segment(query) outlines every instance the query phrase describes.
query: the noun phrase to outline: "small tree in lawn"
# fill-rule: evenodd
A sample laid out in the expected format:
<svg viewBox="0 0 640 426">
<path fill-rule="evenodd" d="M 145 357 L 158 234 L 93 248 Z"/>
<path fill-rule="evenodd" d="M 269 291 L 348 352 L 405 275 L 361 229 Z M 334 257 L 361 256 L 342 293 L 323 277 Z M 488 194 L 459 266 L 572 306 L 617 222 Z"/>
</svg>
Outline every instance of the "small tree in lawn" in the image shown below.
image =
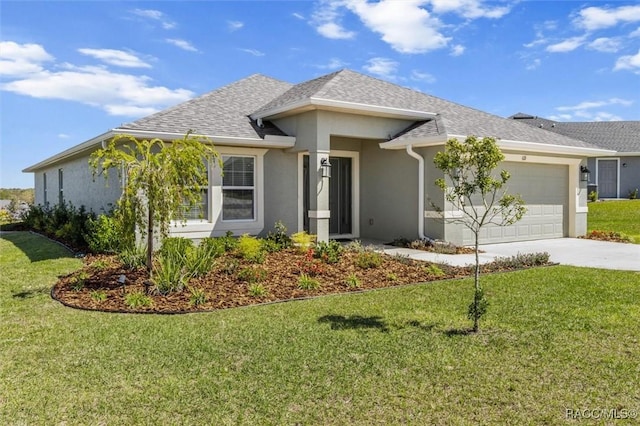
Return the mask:
<svg viewBox="0 0 640 426">
<path fill-rule="evenodd" d="M 147 238 L 147 253 L 146 266 L 150 273 L 152 268 L 154 229 L 158 229 L 162 237 L 167 237 L 171 220 L 186 221 L 185 213 L 201 202 L 202 190 L 208 186 L 207 170 L 210 162 L 216 160 L 220 162 L 220 157 L 209 140 L 203 137 L 191 135 L 189 131 L 183 138 L 167 143 L 159 139 L 139 140 L 129 135 L 118 135 L 111 139 L 106 147 L 93 152 L 89 161 L 95 175 L 100 171 L 107 180 L 110 169 L 116 168 L 124 180 L 123 192 L 117 204 L 116 215 L 123 223 L 123 228 L 132 230 L 138 227 Z"/>
<path fill-rule="evenodd" d="M 495 139 L 486 137 L 481 139 L 470 135 L 463 143 L 454 138 L 447 141 L 444 151 L 438 152 L 434 159 L 435 166 L 444 173 L 445 177 L 436 180 L 435 184 L 444 191 L 445 200 L 457 207 L 462 214 L 459 218 L 445 220 L 461 223 L 473 233 L 475 240 L 475 261 L 474 298 L 469 307 L 468 316 L 473 322 L 473 332 L 479 331 L 479 320 L 486 312 L 488 304 L 480 283 L 480 266 L 478 252 L 480 231 L 485 225 L 492 224 L 500 226 L 510 225 L 520 220 L 526 212 L 523 201 L 519 195 L 508 195 L 504 186 L 511 176 L 503 169 L 497 177 L 494 171 L 500 162 L 505 158 L 496 143 Z"/>
</svg>

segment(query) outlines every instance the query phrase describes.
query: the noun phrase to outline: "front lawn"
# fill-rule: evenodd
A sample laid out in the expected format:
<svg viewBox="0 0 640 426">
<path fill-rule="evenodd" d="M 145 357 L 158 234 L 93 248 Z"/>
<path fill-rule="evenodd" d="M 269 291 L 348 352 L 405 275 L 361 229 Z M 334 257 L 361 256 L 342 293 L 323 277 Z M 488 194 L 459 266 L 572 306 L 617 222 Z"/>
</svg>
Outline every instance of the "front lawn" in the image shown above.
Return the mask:
<svg viewBox="0 0 640 426">
<path fill-rule="evenodd" d="M 640 244 L 640 200 L 608 200 L 588 204 L 588 232 L 596 230 L 605 231 L 612 231 L 625 234 L 631 238 L 635 244 Z"/>
<path fill-rule="evenodd" d="M 636 381 L 640 373 L 640 273 L 565 267 L 549 267 L 483 277 L 491 305 L 479 335 L 466 335 L 466 309 L 472 294 L 472 283 L 468 279 L 438 282 L 358 294 L 331 296 L 306 301 L 177 316 L 110 314 L 69 309 L 51 300 L 48 291 L 58 276 L 69 273 L 82 264 L 49 241 L 27 234 L 12 234 L 0 240 L 0 414 L 3 424 L 481 424 L 556 424 L 564 422 L 568 409 L 639 410 L 640 402 Z"/>
</svg>

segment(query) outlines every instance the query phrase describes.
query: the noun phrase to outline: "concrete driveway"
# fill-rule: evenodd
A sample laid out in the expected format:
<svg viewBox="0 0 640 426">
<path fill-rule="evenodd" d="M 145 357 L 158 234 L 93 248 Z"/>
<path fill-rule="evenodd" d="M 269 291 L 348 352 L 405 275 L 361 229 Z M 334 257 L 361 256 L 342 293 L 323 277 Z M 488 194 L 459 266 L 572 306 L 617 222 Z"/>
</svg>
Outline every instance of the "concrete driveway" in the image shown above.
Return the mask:
<svg viewBox="0 0 640 426">
<path fill-rule="evenodd" d="M 485 252 L 480 254 L 481 263 L 487 263 L 498 257 L 508 257 L 521 253 L 528 253 L 545 252 L 549 253 L 551 261 L 566 265 L 621 270 L 640 271 L 640 245 L 609 242 L 574 238 L 560 238 L 523 242 L 481 245 L 480 249 Z M 445 263 L 455 266 L 463 266 L 475 263 L 474 255 L 446 255 L 389 246 L 384 246 L 384 252 L 392 255 L 397 254 L 407 255 L 414 259 L 440 263 Z"/>
</svg>

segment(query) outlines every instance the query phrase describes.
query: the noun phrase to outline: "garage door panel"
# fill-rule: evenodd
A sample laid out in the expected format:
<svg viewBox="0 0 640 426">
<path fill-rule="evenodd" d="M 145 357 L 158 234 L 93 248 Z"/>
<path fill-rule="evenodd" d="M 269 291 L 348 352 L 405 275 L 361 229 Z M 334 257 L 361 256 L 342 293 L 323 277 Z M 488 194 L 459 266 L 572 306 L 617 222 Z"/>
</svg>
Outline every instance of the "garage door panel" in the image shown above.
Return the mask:
<svg viewBox="0 0 640 426">
<path fill-rule="evenodd" d="M 508 183 L 507 192 L 511 194 L 520 194 L 526 204 L 527 212 L 520 221 L 510 226 L 502 227 L 495 225 L 487 225 L 480 235 L 480 243 L 491 243 L 564 237 L 567 220 L 564 215 L 568 213 L 568 166 L 560 165 L 526 164 L 506 162 L 501 166 L 510 172 L 511 178 Z M 465 228 L 463 232 L 464 241 L 468 244 L 472 243 L 474 238 L 470 230 Z"/>
</svg>

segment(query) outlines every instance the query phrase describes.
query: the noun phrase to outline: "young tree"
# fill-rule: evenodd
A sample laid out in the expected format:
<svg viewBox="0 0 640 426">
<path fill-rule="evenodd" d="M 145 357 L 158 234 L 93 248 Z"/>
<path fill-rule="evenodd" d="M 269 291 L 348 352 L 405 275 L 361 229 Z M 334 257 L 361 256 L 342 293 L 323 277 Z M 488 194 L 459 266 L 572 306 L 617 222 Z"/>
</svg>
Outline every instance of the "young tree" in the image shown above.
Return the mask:
<svg viewBox="0 0 640 426">
<path fill-rule="evenodd" d="M 523 201 L 519 195 L 508 195 L 504 186 L 511 176 L 503 169 L 497 177 L 494 171 L 500 162 L 505 158 L 496 143 L 495 139 L 486 137 L 481 139 L 470 135 L 463 143 L 454 138 L 447 141 L 444 151 L 438 152 L 434 159 L 435 166 L 444 173 L 445 177 L 436 180 L 435 184 L 444 191 L 445 200 L 453 205 L 462 213 L 461 217 L 445 220 L 461 223 L 473 233 L 475 240 L 475 261 L 474 298 L 468 309 L 468 317 L 473 320 L 473 332 L 479 331 L 479 322 L 489 306 L 480 283 L 479 237 L 482 227 L 489 224 L 504 226 L 513 224 L 521 219 L 526 212 Z"/>
<path fill-rule="evenodd" d="M 129 135 L 118 135 L 111 139 L 106 147 L 93 152 L 89 161 L 93 174 L 102 173 L 107 180 L 110 169 L 116 168 L 124 182 L 123 192 L 117 204 L 117 212 L 123 223 L 125 229 L 138 227 L 147 238 L 147 269 L 151 273 L 154 235 L 154 229 L 158 229 L 162 237 L 167 237 L 171 220 L 185 221 L 185 212 L 198 204 L 201 200 L 202 190 L 208 186 L 207 172 L 209 163 L 216 160 L 220 163 L 220 157 L 210 141 L 204 137 L 191 135 L 189 131 L 183 138 L 167 143 L 159 139 L 139 140 Z"/>
</svg>

